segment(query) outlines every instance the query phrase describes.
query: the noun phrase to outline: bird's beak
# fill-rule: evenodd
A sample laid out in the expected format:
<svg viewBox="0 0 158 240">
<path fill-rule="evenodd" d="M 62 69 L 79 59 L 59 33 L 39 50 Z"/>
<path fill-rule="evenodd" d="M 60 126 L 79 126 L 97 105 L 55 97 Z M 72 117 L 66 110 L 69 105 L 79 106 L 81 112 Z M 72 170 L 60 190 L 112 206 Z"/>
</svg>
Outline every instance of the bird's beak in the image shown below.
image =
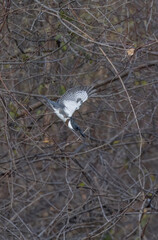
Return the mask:
<svg viewBox="0 0 158 240">
<path fill-rule="evenodd" d="M 70 119 L 67 124 L 70 129 L 79 137 L 78 132 L 79 132 L 82 137 L 85 138 L 85 135 L 84 134 L 78 125 L 75 123 L 72 124 Z M 74 126 L 73 127 L 73 125 L 74 125 Z"/>
</svg>

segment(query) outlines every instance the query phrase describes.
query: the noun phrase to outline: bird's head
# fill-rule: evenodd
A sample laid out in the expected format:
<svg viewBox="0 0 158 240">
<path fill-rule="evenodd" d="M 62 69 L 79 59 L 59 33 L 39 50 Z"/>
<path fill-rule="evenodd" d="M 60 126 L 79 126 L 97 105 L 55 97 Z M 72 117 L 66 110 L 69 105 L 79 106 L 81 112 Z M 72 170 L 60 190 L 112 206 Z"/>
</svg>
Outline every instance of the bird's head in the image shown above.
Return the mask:
<svg viewBox="0 0 158 240">
<path fill-rule="evenodd" d="M 75 122 L 73 118 L 70 118 L 68 121 L 68 127 L 73 131 L 77 133 L 79 132 L 81 136 L 85 138 L 85 136 L 80 128 Z"/>
</svg>

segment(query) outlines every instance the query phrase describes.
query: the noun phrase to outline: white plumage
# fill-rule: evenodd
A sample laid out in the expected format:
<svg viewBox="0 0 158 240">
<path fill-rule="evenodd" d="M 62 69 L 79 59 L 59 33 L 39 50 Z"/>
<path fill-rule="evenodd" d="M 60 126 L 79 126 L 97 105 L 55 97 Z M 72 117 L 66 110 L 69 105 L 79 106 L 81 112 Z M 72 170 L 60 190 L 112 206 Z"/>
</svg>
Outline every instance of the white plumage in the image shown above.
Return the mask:
<svg viewBox="0 0 158 240">
<path fill-rule="evenodd" d="M 90 97 L 95 95 L 95 89 L 92 88 L 94 87 L 75 87 L 70 89 L 64 94 L 64 95 L 55 102 L 50 100 L 46 98 L 45 97 L 46 101 L 56 114 L 63 122 L 67 122 L 68 127 L 72 130 L 73 129 L 74 130 L 81 131 L 79 127 L 77 125 L 72 118 L 71 118 L 75 111 L 79 109 L 82 104 L 83 103 Z M 82 131 L 81 133 L 80 131 L 81 135 L 83 135 Z M 69 120 L 68 122 L 66 121 Z"/>
<path fill-rule="evenodd" d="M 93 88 L 85 87 L 76 87 L 71 89 L 70 89 L 57 101 L 58 103 L 63 105 L 64 107 L 65 112 L 69 118 L 72 116 L 75 111 L 79 109 L 82 104 L 83 103 L 93 94 L 91 93 L 95 91 L 91 89 Z"/>
</svg>

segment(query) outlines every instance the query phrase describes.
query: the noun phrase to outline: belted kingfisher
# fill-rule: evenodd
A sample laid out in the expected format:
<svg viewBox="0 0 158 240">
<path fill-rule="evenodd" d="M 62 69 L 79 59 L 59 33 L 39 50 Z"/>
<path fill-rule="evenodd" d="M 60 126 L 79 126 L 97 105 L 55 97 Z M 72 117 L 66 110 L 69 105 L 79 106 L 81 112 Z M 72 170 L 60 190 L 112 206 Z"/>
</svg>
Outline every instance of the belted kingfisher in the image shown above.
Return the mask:
<svg viewBox="0 0 158 240">
<path fill-rule="evenodd" d="M 45 100 L 48 105 L 65 124 L 74 132 L 79 132 L 83 138 L 85 136 L 79 126 L 77 125 L 72 117 L 73 113 L 80 108 L 81 105 L 90 97 L 94 96 L 95 94 L 95 89 L 92 87 L 87 87 L 89 86 L 85 87 L 75 87 L 70 89 L 66 91 L 66 93 L 62 96 L 55 102 L 44 97 Z"/>
</svg>

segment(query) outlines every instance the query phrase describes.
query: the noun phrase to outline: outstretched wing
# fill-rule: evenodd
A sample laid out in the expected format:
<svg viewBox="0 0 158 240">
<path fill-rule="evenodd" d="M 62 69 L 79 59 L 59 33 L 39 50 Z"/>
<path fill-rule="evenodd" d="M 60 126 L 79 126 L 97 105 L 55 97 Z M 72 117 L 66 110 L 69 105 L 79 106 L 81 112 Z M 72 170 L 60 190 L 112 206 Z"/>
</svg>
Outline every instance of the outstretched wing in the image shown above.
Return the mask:
<svg viewBox="0 0 158 240">
<path fill-rule="evenodd" d="M 90 97 L 95 94 L 95 89 L 94 91 L 93 87 L 76 87 L 68 90 L 57 102 L 62 105 L 64 106 L 64 110 L 68 116 L 69 117 L 71 117 L 75 111 L 79 109 L 82 104 L 83 103 Z"/>
</svg>

